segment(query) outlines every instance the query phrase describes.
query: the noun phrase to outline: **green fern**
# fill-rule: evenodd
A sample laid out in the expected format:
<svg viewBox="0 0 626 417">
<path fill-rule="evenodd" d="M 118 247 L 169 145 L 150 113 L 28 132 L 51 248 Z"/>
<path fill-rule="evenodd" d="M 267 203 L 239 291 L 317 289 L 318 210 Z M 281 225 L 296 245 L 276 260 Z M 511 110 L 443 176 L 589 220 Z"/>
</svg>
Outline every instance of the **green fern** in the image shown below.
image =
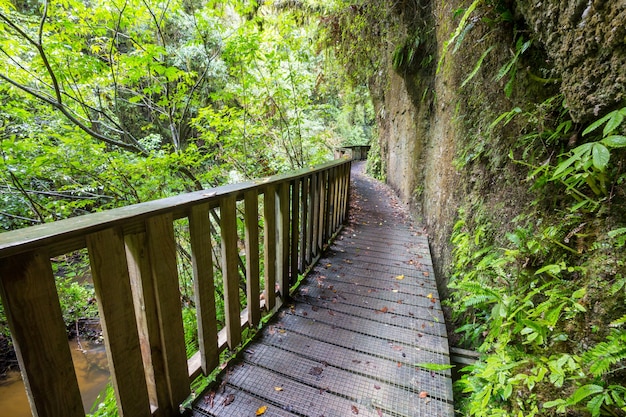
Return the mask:
<svg viewBox="0 0 626 417">
<path fill-rule="evenodd" d="M 620 330 L 614 330 L 607 338 L 607 340 L 598 344 L 583 355 L 583 360 L 590 365 L 589 370 L 596 378 L 611 372 L 611 367 L 626 359 L 626 331 Z"/>
</svg>

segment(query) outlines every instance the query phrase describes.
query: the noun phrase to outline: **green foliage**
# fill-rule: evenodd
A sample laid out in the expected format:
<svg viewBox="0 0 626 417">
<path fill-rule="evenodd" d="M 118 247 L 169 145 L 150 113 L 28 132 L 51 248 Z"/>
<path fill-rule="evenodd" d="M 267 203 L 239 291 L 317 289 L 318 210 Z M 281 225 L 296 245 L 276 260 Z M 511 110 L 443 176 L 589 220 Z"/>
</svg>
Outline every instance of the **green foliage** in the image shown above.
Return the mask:
<svg viewBox="0 0 626 417">
<path fill-rule="evenodd" d="M 516 41 L 514 56 L 503 66 L 502 66 L 494 78 L 494 81 L 500 81 L 504 77 L 508 75 L 509 79 L 505 85 L 504 91 L 507 97 L 511 97 L 518 68 L 518 63 L 520 56 L 530 48 L 532 40 L 525 41 L 522 35 Z"/>
<path fill-rule="evenodd" d="M 583 132 L 583 137 L 604 128 L 592 141 L 579 146 L 562 155 L 555 166 L 545 163 L 537 167 L 531 162 L 542 153 L 533 153 L 530 144 L 536 141 L 546 146 L 559 146 L 568 135 L 572 125 L 561 111 L 550 127 L 537 134 L 531 131 L 519 139 L 525 158 L 517 162 L 530 168 L 531 189 L 536 193 L 538 205 L 548 186 L 552 194 L 560 195 L 569 214 L 555 218 L 537 218 L 532 206 L 514 221 L 518 227 L 503 236 L 497 236 L 498 225 L 485 215 L 487 211 L 480 202 L 462 210 L 452 236 L 455 263 L 449 286 L 455 290 L 449 302 L 460 324 L 458 328 L 466 343 L 476 346 L 483 354 L 479 363 L 467 368 L 458 385 L 462 395 L 462 408 L 467 415 L 485 416 L 516 415 L 540 415 L 542 407 L 562 413 L 585 410 L 594 416 L 617 415 L 626 410 L 626 388 L 623 384 L 626 354 L 623 325 L 626 282 L 621 258 L 625 244 L 625 227 L 614 227 L 589 240 L 588 223 L 597 222 L 597 213 L 606 210 L 605 201 L 617 200 L 618 195 L 609 193 L 624 176 L 611 163 L 611 154 L 619 152 L 622 145 L 622 113 L 620 108 L 592 123 Z M 526 121 L 539 122 L 544 108 L 550 108 L 559 98 L 554 97 L 531 113 L 516 107 L 492 122 L 491 128 L 523 116 Z M 592 324 L 599 304 L 615 306 L 604 317 L 614 317 L 612 325 Z M 606 192 L 597 196 L 588 182 L 589 177 L 600 185 L 602 177 Z M 621 194 L 615 204 L 623 204 Z M 595 203 L 583 205 L 580 200 Z"/>
</svg>

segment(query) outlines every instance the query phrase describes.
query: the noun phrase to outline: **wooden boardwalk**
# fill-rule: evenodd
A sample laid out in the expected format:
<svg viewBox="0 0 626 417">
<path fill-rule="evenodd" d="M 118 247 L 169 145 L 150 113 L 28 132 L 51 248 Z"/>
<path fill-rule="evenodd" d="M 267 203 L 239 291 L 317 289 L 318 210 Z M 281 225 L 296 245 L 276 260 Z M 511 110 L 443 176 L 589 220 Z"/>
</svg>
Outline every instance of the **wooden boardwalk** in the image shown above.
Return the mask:
<svg viewBox="0 0 626 417">
<path fill-rule="evenodd" d="M 298 290 L 293 303 L 282 310 L 277 316 L 244 351 L 240 360 L 223 372 L 221 384 L 198 398 L 193 411 L 194 416 L 299 416 L 323 417 L 368 416 L 454 416 L 450 371 L 435 372 L 415 365 L 421 363 L 449 365 L 449 354 L 445 326 L 435 282 L 427 239 L 420 228 L 415 226 L 389 189 L 363 175 L 363 162 L 353 164 L 350 221 Z"/>
</svg>

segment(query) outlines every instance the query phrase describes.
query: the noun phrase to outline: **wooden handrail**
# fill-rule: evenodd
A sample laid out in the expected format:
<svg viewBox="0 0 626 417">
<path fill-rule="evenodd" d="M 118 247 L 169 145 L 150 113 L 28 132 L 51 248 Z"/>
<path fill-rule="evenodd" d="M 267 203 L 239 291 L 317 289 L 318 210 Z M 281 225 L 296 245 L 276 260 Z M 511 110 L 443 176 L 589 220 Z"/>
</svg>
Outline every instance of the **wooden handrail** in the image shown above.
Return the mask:
<svg viewBox="0 0 626 417">
<path fill-rule="evenodd" d="M 70 353 L 50 258 L 87 248 L 114 389 L 120 416 L 151 416 L 166 417 L 178 415 L 180 404 L 190 395 L 190 382 L 201 374 L 208 374 L 219 365 L 219 354 L 226 348 L 234 349 L 241 343 L 243 328 L 258 326 L 264 311 L 275 311 L 289 299 L 289 290 L 298 277 L 319 258 L 324 243 L 339 229 L 346 218 L 351 161 L 343 160 L 255 181 L 229 185 L 4 233 L 0 234 L 0 292 L 33 414 L 40 417 L 72 417 L 85 415 Z M 188 361 L 185 351 L 174 224 L 179 219 L 188 219 L 198 329 L 199 351 Z M 210 214 L 218 210 L 225 319 L 225 327 L 218 332 Z M 240 305 L 239 272 L 239 253 L 242 240 L 245 250 L 246 309 Z M 243 211 L 244 237 L 238 235 L 237 208 Z M 259 218 L 263 223 L 263 240 L 260 244 Z"/>
</svg>

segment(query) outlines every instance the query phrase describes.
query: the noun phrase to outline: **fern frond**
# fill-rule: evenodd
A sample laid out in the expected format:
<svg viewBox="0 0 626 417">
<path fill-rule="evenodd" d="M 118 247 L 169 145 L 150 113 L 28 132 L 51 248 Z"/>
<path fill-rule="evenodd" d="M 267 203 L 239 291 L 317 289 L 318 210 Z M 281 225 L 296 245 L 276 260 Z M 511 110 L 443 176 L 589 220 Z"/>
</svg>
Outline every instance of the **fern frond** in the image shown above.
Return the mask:
<svg viewBox="0 0 626 417">
<path fill-rule="evenodd" d="M 598 344 L 583 355 L 583 360 L 591 365 L 589 371 L 597 378 L 610 372 L 612 366 L 626 359 L 626 331 L 618 331 L 616 330 L 608 336 L 606 341 Z"/>
</svg>

